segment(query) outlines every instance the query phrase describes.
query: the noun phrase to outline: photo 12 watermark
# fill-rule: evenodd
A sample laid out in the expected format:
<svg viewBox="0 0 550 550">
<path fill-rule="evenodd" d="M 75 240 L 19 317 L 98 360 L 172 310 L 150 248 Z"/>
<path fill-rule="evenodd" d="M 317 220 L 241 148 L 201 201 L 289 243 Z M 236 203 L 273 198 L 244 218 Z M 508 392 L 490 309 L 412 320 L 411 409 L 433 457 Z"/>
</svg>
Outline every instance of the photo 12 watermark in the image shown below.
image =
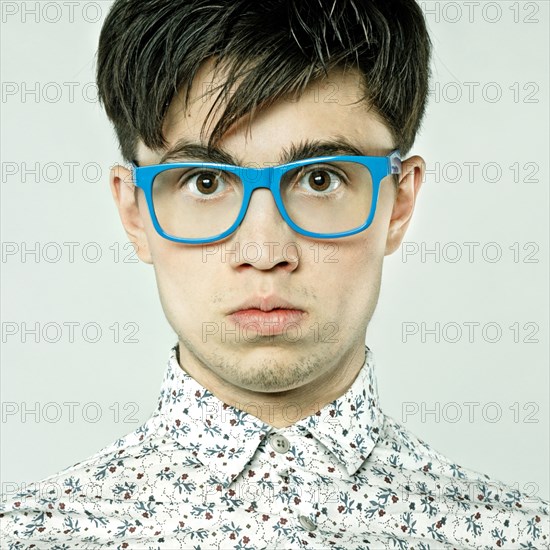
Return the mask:
<svg viewBox="0 0 550 550">
<path fill-rule="evenodd" d="M 139 323 L 130 321 L 126 322 L 115 321 L 111 324 L 102 323 L 95 321 L 2 321 L 1 326 L 2 344 L 25 344 L 29 343 L 42 344 L 95 344 L 101 342 L 106 342 L 118 344 L 136 344 L 140 342 L 138 335 L 140 330 Z"/>
</svg>

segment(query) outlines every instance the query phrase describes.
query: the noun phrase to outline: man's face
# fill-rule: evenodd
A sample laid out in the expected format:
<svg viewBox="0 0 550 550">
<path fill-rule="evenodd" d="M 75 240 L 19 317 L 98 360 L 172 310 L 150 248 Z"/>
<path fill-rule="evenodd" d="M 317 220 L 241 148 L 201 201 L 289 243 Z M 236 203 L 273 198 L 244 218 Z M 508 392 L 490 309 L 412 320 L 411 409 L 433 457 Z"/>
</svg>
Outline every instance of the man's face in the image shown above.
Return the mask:
<svg viewBox="0 0 550 550">
<path fill-rule="evenodd" d="M 346 238 L 323 240 L 308 238 L 293 231 L 283 219 L 269 190 L 259 189 L 253 192 L 244 220 L 234 233 L 222 241 L 208 245 L 191 245 L 172 242 L 159 236 L 153 227 L 142 190 L 138 191 L 137 228 L 131 237 L 137 245 L 140 258 L 154 265 L 160 297 L 167 319 L 178 336 L 183 351 L 226 383 L 258 392 L 276 392 L 299 387 L 327 378 L 354 350 L 363 349 L 366 330 L 377 303 L 384 255 L 393 252 L 401 239 L 395 236 L 389 241 L 388 232 L 396 195 L 392 178 L 387 176 L 381 184 L 377 210 L 372 224 L 367 230 Z M 352 73 L 333 72 L 328 80 L 314 85 L 297 101 L 282 100 L 257 114 L 247 136 L 247 126 L 244 121 L 225 135 L 217 145 L 247 165 L 261 167 L 277 164 L 283 152 L 307 140 L 330 140 L 344 136 L 366 155 L 387 155 L 394 146 L 389 129 L 362 103 L 356 103 L 361 93 L 359 77 Z M 232 322 L 228 315 L 247 299 L 275 295 L 304 311 L 298 326 L 292 325 L 280 335 L 261 336 L 251 326 L 245 328 Z M 164 129 L 169 148 L 183 137 L 201 144 L 200 131 L 214 98 L 203 96 L 204 84 L 212 81 L 209 65 L 204 65 L 195 80 L 188 112 L 182 112 L 180 98 L 176 98 L 170 107 Z M 140 143 L 137 156 L 140 165 L 158 164 L 165 151 L 152 151 Z M 213 129 L 214 117 L 206 135 Z"/>
</svg>

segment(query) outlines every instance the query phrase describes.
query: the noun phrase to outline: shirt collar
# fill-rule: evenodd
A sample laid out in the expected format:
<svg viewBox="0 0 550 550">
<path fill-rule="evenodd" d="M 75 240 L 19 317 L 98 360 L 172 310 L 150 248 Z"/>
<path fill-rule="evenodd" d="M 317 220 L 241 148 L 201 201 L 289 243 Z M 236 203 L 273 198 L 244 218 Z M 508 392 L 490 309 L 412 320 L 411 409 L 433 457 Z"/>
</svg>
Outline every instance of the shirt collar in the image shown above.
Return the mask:
<svg viewBox="0 0 550 550">
<path fill-rule="evenodd" d="M 239 475 L 255 453 L 262 440 L 271 432 L 291 429 L 303 433 L 309 433 L 330 450 L 343 465 L 349 475 L 353 475 L 373 450 L 378 440 L 383 417 L 379 406 L 373 352 L 365 345 L 365 361 L 354 381 L 346 393 L 323 407 L 320 411 L 300 420 L 288 428 L 276 428 L 262 421 L 253 415 L 222 402 L 181 368 L 178 361 L 178 343 L 170 351 L 168 366 L 163 379 L 158 406 L 158 414 L 162 419 L 162 426 L 168 435 L 192 453 L 188 465 L 206 465 L 212 473 L 213 478 L 226 487 Z"/>
</svg>

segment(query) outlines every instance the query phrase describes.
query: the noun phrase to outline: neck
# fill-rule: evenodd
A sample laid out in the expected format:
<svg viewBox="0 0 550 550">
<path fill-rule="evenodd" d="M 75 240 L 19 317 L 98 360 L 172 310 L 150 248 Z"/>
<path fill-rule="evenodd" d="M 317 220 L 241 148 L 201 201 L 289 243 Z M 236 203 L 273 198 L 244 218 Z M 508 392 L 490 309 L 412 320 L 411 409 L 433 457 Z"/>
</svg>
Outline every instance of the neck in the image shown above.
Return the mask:
<svg viewBox="0 0 550 550">
<path fill-rule="evenodd" d="M 256 417 L 265 423 L 276 428 L 282 428 L 290 426 L 302 419 L 314 414 L 346 392 L 353 383 L 365 362 L 365 345 L 361 341 L 351 347 L 322 375 L 306 384 L 287 390 L 276 392 L 266 392 L 256 391 L 235 385 L 220 377 L 183 344 L 180 339 L 178 358 L 180 366 L 183 370 L 221 401 Z"/>
</svg>

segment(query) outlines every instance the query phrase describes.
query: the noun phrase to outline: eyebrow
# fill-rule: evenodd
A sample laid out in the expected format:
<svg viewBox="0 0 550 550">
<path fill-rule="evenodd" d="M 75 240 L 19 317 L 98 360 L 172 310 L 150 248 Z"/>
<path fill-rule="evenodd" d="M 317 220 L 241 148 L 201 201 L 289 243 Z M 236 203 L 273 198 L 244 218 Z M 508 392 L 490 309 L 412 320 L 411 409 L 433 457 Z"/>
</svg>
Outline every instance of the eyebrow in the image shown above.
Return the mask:
<svg viewBox="0 0 550 550">
<path fill-rule="evenodd" d="M 309 158 L 338 155 L 364 156 L 365 154 L 359 146 L 342 136 L 338 136 L 333 138 L 318 140 L 305 139 L 298 143 L 293 143 L 287 148 L 283 147 L 278 159 L 278 164 L 286 164 Z M 211 147 L 188 139 L 182 138 L 162 156 L 159 163 L 190 161 L 209 162 L 228 164 L 239 166 L 246 165 L 242 160 L 220 147 L 215 146 Z"/>
</svg>

